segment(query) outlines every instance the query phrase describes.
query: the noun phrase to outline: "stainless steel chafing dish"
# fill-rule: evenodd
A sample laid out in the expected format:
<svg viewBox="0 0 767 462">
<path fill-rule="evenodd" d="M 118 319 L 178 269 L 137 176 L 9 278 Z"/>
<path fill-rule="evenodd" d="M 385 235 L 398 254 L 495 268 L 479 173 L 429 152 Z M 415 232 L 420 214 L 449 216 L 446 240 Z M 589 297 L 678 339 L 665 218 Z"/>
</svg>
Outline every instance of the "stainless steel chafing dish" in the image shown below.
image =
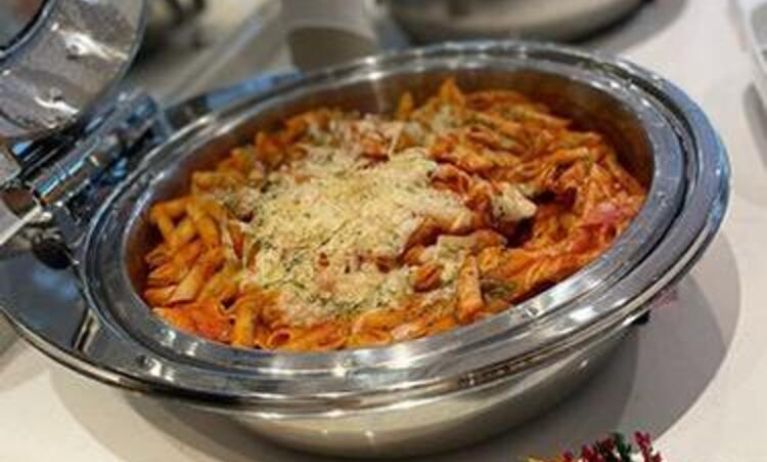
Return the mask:
<svg viewBox="0 0 767 462">
<path fill-rule="evenodd" d="M 273 439 L 301 449 L 348 456 L 388 456 L 444 450 L 502 431 L 555 403 L 591 374 L 651 302 L 687 272 L 705 249 L 721 223 L 728 198 L 728 165 L 724 148 L 702 111 L 672 83 L 624 61 L 552 45 L 518 42 L 481 42 L 443 45 L 368 58 L 321 72 L 258 78 L 163 109 L 140 92 L 120 93 L 101 100 L 101 106 L 79 103 L 71 116 L 46 120 L 0 112 L 0 127 L 7 139 L 16 138 L 3 160 L 4 244 L 0 253 L 0 301 L 3 313 L 32 345 L 81 374 L 155 398 L 228 416 Z M 297 111 L 321 104 L 372 111 L 388 111 L 405 88 L 420 94 L 431 93 L 448 74 L 466 88 L 510 87 L 543 101 L 586 128 L 598 128 L 617 147 L 623 163 L 650 188 L 647 201 L 636 220 L 604 256 L 566 281 L 502 314 L 441 335 L 381 348 L 310 354 L 288 354 L 229 348 L 176 331 L 152 316 L 134 290 L 143 270 L 147 205 L 184 187 L 191 169 L 205 165 L 252 135 L 253 131 Z M 127 30 L 138 30 L 141 12 L 125 2 L 88 0 L 110 14 L 121 13 Z M 52 2 L 44 21 L 78 2 Z M 46 95 L 48 81 L 35 83 L 35 95 Z M 0 83 L 4 104 L 12 92 Z M 62 105 L 74 97 L 66 93 L 56 98 Z"/>
</svg>

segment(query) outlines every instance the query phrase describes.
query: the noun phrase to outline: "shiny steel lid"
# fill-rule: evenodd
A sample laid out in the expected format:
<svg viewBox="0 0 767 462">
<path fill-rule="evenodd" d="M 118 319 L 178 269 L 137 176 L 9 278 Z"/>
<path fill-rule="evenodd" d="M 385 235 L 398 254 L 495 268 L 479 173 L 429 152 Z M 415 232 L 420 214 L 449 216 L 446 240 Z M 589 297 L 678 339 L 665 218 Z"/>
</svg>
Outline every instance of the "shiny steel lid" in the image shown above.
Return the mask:
<svg viewBox="0 0 767 462">
<path fill-rule="evenodd" d="M 35 140 L 63 129 L 85 116 L 88 112 L 122 76 L 132 60 L 139 43 L 142 31 L 144 2 L 140 0 L 1 0 L 0 5 L 0 87 L 0 138 L 6 142 Z"/>
</svg>

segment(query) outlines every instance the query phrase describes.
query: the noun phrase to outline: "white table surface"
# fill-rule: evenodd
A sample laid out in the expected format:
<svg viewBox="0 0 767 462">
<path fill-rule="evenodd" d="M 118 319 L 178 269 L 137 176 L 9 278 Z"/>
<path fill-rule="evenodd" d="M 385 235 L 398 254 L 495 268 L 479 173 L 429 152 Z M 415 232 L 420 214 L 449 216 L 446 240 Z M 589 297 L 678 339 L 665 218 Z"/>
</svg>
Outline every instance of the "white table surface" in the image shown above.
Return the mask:
<svg viewBox="0 0 767 462">
<path fill-rule="evenodd" d="M 424 459 L 455 461 L 516 461 L 524 454 L 551 455 L 550 450 L 589 441 L 612 430 L 632 431 L 639 428 L 654 435 L 668 462 L 767 461 L 767 399 L 762 398 L 767 385 L 767 195 L 767 118 L 752 86 L 748 57 L 740 44 L 732 7 L 724 0 L 655 0 L 636 18 L 593 43 L 643 64 L 676 82 L 702 105 L 720 131 L 730 152 L 733 170 L 733 189 L 729 213 L 722 231 L 690 276 L 681 282 L 676 299 L 655 310 L 650 324 L 635 330 L 599 375 L 566 402 L 527 425 L 498 438 L 461 451 Z M 75 375 L 18 340 L 0 355 L 0 461 L 48 462 L 53 461 L 238 461 L 319 460 L 274 446 L 222 420 L 188 412 L 178 413 Z"/>
</svg>

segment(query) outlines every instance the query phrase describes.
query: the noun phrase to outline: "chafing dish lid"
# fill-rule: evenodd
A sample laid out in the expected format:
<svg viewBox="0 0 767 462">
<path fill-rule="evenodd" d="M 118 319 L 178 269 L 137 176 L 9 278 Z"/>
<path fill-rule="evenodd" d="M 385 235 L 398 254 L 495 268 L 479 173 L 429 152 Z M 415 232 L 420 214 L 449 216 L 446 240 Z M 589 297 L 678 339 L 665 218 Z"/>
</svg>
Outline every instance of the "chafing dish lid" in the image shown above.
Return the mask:
<svg viewBox="0 0 767 462">
<path fill-rule="evenodd" d="M 0 0 L 0 77 L 0 99 L 3 103 L 0 113 L 0 138 L 6 141 L 35 140 L 60 130 L 86 116 L 88 112 L 122 76 L 134 56 L 143 27 L 144 1 L 98 0 Z"/>
</svg>

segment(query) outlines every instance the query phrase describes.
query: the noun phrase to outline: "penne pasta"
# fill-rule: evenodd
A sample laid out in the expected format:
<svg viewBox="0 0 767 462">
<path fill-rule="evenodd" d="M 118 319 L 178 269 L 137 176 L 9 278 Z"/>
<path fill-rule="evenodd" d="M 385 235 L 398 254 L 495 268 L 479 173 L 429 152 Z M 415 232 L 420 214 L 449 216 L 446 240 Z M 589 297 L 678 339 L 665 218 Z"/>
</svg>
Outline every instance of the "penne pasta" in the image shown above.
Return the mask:
<svg viewBox="0 0 767 462">
<path fill-rule="evenodd" d="M 175 247 L 174 239 L 175 227 L 172 219 L 165 211 L 161 203 L 151 208 L 150 215 L 150 219 L 160 232 L 165 242 L 171 245 L 171 247 Z"/>
<path fill-rule="evenodd" d="M 352 328 L 352 332 L 359 332 L 379 329 L 388 330 L 399 324 L 401 324 L 406 317 L 406 313 L 401 310 L 377 310 L 375 311 L 369 311 L 358 317 Z"/>
<path fill-rule="evenodd" d="M 237 347 L 298 352 L 377 347 L 445 332 L 504 311 L 573 274 L 603 253 L 638 213 L 646 195 L 645 187 L 620 164 L 617 150 L 599 133 L 575 130 L 571 122 L 515 91 L 500 89 L 464 93 L 453 79 L 447 79 L 433 97 L 417 104 L 412 93 L 403 92 L 391 116 L 319 108 L 288 117 L 273 129 L 258 131 L 249 144 L 233 148 L 212 168 L 193 172 L 188 193 L 153 204 L 147 216 L 157 239 L 144 257 L 146 267 L 142 296 L 155 314 L 176 329 Z"/>
<path fill-rule="evenodd" d="M 220 270 L 207 280 L 197 297 L 200 300 L 214 300 L 220 302 L 226 302 L 231 300 L 238 296 L 237 278 L 239 271 L 234 265 L 229 265 Z M 244 300 L 241 297 L 238 301 Z"/>
<path fill-rule="evenodd" d="M 242 347 L 251 347 L 254 343 L 254 337 L 255 319 L 257 307 L 252 299 L 245 298 L 238 301 L 233 307 L 235 319 L 232 334 L 232 345 Z"/>
<path fill-rule="evenodd" d="M 457 318 L 462 323 L 467 323 L 471 321 L 475 315 L 481 311 L 484 305 L 480 284 L 479 275 L 479 270 L 476 257 L 470 256 L 465 259 L 458 275 L 457 288 Z"/>
<path fill-rule="evenodd" d="M 186 207 L 189 200 L 189 196 L 185 196 L 180 198 L 167 201 L 160 203 L 155 205 L 156 208 L 160 208 L 168 217 L 175 220 L 183 216 L 186 211 Z"/>
<path fill-rule="evenodd" d="M 220 238 L 217 224 L 204 210 L 196 200 L 191 200 L 186 203 L 186 211 L 202 241 L 210 248 L 220 245 Z"/>
<path fill-rule="evenodd" d="M 393 341 L 400 341 L 422 337 L 427 333 L 429 326 L 428 321 L 424 316 L 399 325 L 391 330 L 391 337 Z"/>
<path fill-rule="evenodd" d="M 150 272 L 147 279 L 147 283 L 149 287 L 162 287 L 177 283 L 184 277 L 189 270 L 188 266 L 178 265 L 172 260 L 156 268 Z"/>
<path fill-rule="evenodd" d="M 265 343 L 266 349 L 276 350 L 277 349 L 284 349 L 293 342 L 298 332 L 297 329 L 285 327 L 281 327 L 273 330 L 267 337 Z"/>
<path fill-rule="evenodd" d="M 441 274 L 443 267 L 441 263 L 430 262 L 414 269 L 411 274 L 411 282 L 414 289 L 421 292 L 433 290 L 441 284 Z"/>
<path fill-rule="evenodd" d="M 151 251 L 146 254 L 144 259 L 149 267 L 156 267 L 166 263 L 173 258 L 173 254 L 169 246 L 164 243 L 162 243 L 155 246 Z"/>
<path fill-rule="evenodd" d="M 168 286 L 151 288 L 146 289 L 143 294 L 146 301 L 153 306 L 166 306 L 170 301 L 172 296 L 176 289 L 176 285 L 166 285 Z"/>
<path fill-rule="evenodd" d="M 170 299 L 170 303 L 186 302 L 195 300 L 207 279 L 212 275 L 223 262 L 223 254 L 220 248 L 210 250 L 203 255 L 199 259 L 179 283 Z"/>
<path fill-rule="evenodd" d="M 345 342 L 347 336 L 338 325 L 331 323 L 327 323 L 311 327 L 291 336 L 289 341 L 285 342 L 281 348 L 294 351 L 322 351 L 340 348 Z"/>
<path fill-rule="evenodd" d="M 163 319 L 174 327 L 183 331 L 190 333 L 197 333 L 197 327 L 192 319 L 184 309 L 178 308 L 155 308 L 153 311 L 156 315 Z"/>
<path fill-rule="evenodd" d="M 190 218 L 187 217 L 182 219 L 176 228 L 175 227 L 167 240 L 169 246 L 173 249 L 177 249 L 189 242 L 197 235 L 197 230 L 193 222 Z"/>
<path fill-rule="evenodd" d="M 347 346 L 356 348 L 367 347 L 372 347 L 386 345 L 393 341 L 393 337 L 388 331 L 381 329 L 371 329 L 353 333 L 348 337 Z"/>
<path fill-rule="evenodd" d="M 213 340 L 231 342 L 231 326 L 227 318 L 223 313 L 222 305 L 214 301 L 200 301 L 189 304 L 185 309 L 189 311 L 189 316 L 194 323 L 195 331 L 204 337 Z"/>
</svg>

